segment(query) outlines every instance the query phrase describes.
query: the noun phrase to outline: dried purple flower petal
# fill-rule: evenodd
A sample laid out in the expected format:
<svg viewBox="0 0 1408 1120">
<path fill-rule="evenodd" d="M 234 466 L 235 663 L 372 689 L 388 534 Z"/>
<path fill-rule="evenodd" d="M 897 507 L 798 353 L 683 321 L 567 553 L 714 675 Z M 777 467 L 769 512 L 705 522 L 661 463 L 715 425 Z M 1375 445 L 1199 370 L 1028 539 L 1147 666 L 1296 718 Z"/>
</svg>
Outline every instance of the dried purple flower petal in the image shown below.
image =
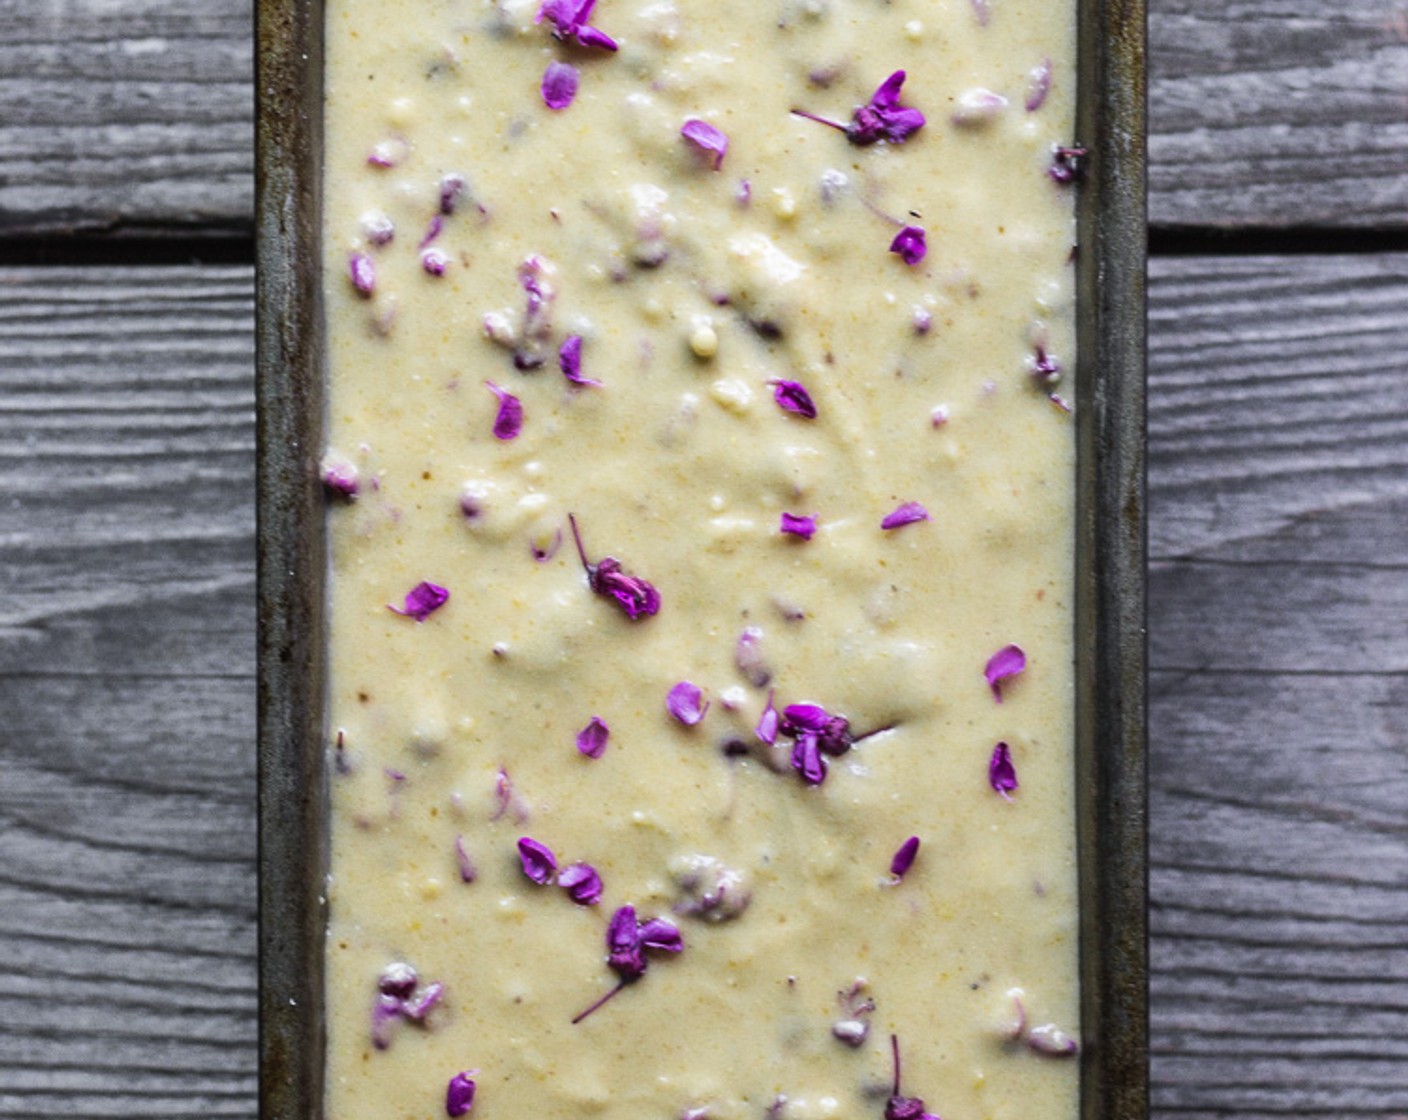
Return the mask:
<svg viewBox="0 0 1408 1120">
<path fill-rule="evenodd" d="M 464 176 L 456 172 L 451 172 L 443 176 L 440 183 L 438 204 L 440 214 L 451 217 L 456 211 L 460 202 L 468 188 L 468 182 Z"/>
<path fill-rule="evenodd" d="M 436 213 L 432 218 L 418 247 L 424 249 L 435 241 L 443 230 L 444 218 L 441 213 Z"/>
<path fill-rule="evenodd" d="M 1079 1050 L 1078 1042 L 1053 1024 L 1044 1024 L 1032 1028 L 1027 1034 L 1027 1044 L 1031 1050 L 1043 1056 L 1061 1058 L 1075 1056 Z"/>
<path fill-rule="evenodd" d="M 822 784 L 827 776 L 828 765 L 819 748 L 818 737 L 814 734 L 809 732 L 803 734 L 796 739 L 791 753 L 790 762 L 792 769 L 796 771 L 807 785 L 816 786 Z"/>
<path fill-rule="evenodd" d="M 559 368 L 570 383 L 580 386 L 600 386 L 602 382 L 595 379 L 583 377 L 581 373 L 583 339 L 581 335 L 573 334 L 566 337 L 559 350 Z"/>
<path fill-rule="evenodd" d="M 762 742 L 770 746 L 776 743 L 780 724 L 779 715 L 773 703 L 773 692 L 770 691 L 766 705 L 755 728 L 755 735 Z"/>
<path fill-rule="evenodd" d="M 987 124 L 1005 109 L 1008 104 L 1007 98 L 988 89 L 978 87 L 964 92 L 957 98 L 956 107 L 950 119 L 956 126 L 972 128 Z"/>
<path fill-rule="evenodd" d="M 817 520 L 816 515 L 798 515 L 782 512 L 780 522 L 780 533 L 795 536 L 805 540 L 810 540 L 817 528 Z"/>
<path fill-rule="evenodd" d="M 419 982 L 419 977 L 415 968 L 406 962 L 392 962 L 386 966 L 378 976 L 377 987 L 380 993 L 402 999 L 412 995 Z"/>
<path fill-rule="evenodd" d="M 509 441 L 515 439 L 520 434 L 524 419 L 524 411 L 520 400 L 514 395 L 491 381 L 486 381 L 485 385 L 500 401 L 493 428 L 493 434 L 498 440 Z"/>
<path fill-rule="evenodd" d="M 992 655 L 986 664 L 984 674 L 997 702 L 1002 703 L 1002 686 L 1003 682 L 1022 673 L 1026 667 L 1026 658 L 1023 650 L 1015 644 L 1009 644 Z"/>
<path fill-rule="evenodd" d="M 889 247 L 889 251 L 898 255 L 906 265 L 914 266 L 923 261 L 927 253 L 926 231 L 921 227 L 906 225 L 893 239 Z"/>
<path fill-rule="evenodd" d="M 447 269 L 450 259 L 443 251 L 432 248 L 424 250 L 421 254 L 421 267 L 428 274 L 435 277 L 440 277 L 444 275 Z"/>
<path fill-rule="evenodd" d="M 593 759 L 599 759 L 606 749 L 609 737 L 609 727 L 600 717 L 593 715 L 586 726 L 577 734 L 576 741 L 577 749 L 584 755 Z"/>
<path fill-rule="evenodd" d="M 1028 361 L 1028 370 L 1036 385 L 1043 389 L 1049 389 L 1059 383 L 1063 370 L 1062 362 L 1053 355 L 1049 354 L 1041 344 L 1033 347 L 1033 355 Z"/>
<path fill-rule="evenodd" d="M 798 381 L 779 379 L 772 379 L 767 383 L 774 387 L 774 399 L 783 410 L 800 416 L 806 419 L 814 419 L 817 415 L 817 409 L 807 389 Z"/>
<path fill-rule="evenodd" d="M 373 146 L 367 157 L 367 164 L 374 167 L 385 169 L 397 166 L 410 154 L 410 146 L 407 141 L 399 137 L 394 137 L 379 142 Z"/>
<path fill-rule="evenodd" d="M 678 953 L 684 950 L 684 941 L 681 931 L 666 919 L 654 918 L 641 923 L 639 927 L 640 943 L 644 948 L 673 953 Z"/>
<path fill-rule="evenodd" d="M 884 518 L 881 523 L 881 529 L 886 530 L 891 530 L 911 524 L 930 520 L 930 516 L 924 506 L 920 503 L 911 501 L 902 504 Z"/>
<path fill-rule="evenodd" d="M 603 885 L 600 875 L 592 865 L 582 862 L 569 865 L 558 876 L 558 885 L 564 889 L 575 903 L 587 906 L 594 905 L 599 902 L 603 892 Z"/>
<path fill-rule="evenodd" d="M 617 909 L 609 920 L 606 936 L 609 966 L 625 980 L 632 980 L 644 973 L 648 965 L 644 956 L 634 907 L 628 904 Z"/>
<path fill-rule="evenodd" d="M 360 488 L 358 472 L 355 465 L 345 460 L 329 457 L 324 460 L 321 478 L 326 492 L 331 496 L 348 501 L 354 500 L 358 495 Z"/>
<path fill-rule="evenodd" d="M 586 24 L 595 6 L 597 0 L 545 0 L 533 21 L 538 24 L 547 18 L 554 26 L 553 35 L 560 40 L 575 39 L 582 47 L 597 47 L 614 52 L 619 48 L 616 42 L 599 30 Z"/>
<path fill-rule="evenodd" d="M 495 784 L 495 810 L 490 817 L 491 821 L 497 821 L 511 810 L 515 820 L 522 822 L 528 819 L 529 814 L 523 801 L 516 792 L 506 769 L 501 767 L 497 772 Z"/>
<path fill-rule="evenodd" d="M 435 981 L 417 990 L 414 995 L 403 1002 L 401 1014 L 410 1021 L 420 1023 L 425 1021 L 430 1012 L 443 1000 L 445 989 L 443 982 Z"/>
<path fill-rule="evenodd" d="M 1052 61 L 1048 56 L 1029 72 L 1024 104 L 1026 111 L 1034 112 L 1040 109 L 1047 99 L 1051 88 L 1053 72 Z"/>
<path fill-rule="evenodd" d="M 1079 146 L 1062 146 L 1058 145 L 1053 148 L 1052 160 L 1048 168 L 1048 174 L 1052 180 L 1061 185 L 1071 185 L 1084 177 L 1086 159 L 1090 153 L 1086 148 Z"/>
<path fill-rule="evenodd" d="M 720 169 L 728 148 L 728 139 L 721 130 L 705 121 L 694 118 L 685 121 L 680 131 L 681 136 L 708 158 L 713 170 Z"/>
<path fill-rule="evenodd" d="M 376 285 L 376 271 L 374 262 L 368 254 L 361 252 L 353 252 L 349 258 L 349 278 L 354 289 L 362 298 L 368 298 L 374 293 Z"/>
<path fill-rule="evenodd" d="M 569 521 L 580 558 L 587 575 L 590 589 L 596 594 L 613 599 L 631 621 L 655 615 L 661 607 L 661 598 L 657 590 L 645 579 L 628 575 L 618 560 L 608 556 L 593 565 L 588 561 L 574 514 L 569 514 Z"/>
<path fill-rule="evenodd" d="M 527 878 L 540 885 L 547 885 L 551 883 L 557 870 L 557 861 L 553 852 L 545 845 L 529 837 L 521 837 L 517 843 L 522 871 Z"/>
<path fill-rule="evenodd" d="M 546 107 L 555 111 L 564 109 L 571 105 L 578 91 L 580 76 L 578 69 L 570 64 L 554 61 L 546 67 L 541 84 L 541 94 Z"/>
<path fill-rule="evenodd" d="M 995 745 L 989 762 L 988 775 L 991 788 L 1006 800 L 1011 801 L 1010 794 L 1018 788 L 1018 781 L 1009 746 L 1004 740 Z"/>
<path fill-rule="evenodd" d="M 890 864 L 890 874 L 898 879 L 902 879 L 912 866 L 915 861 L 921 842 L 918 836 L 910 836 L 899 848 L 895 853 Z"/>
<path fill-rule="evenodd" d="M 686 726 L 693 726 L 701 722 L 710 706 L 710 702 L 703 702 L 701 707 L 702 693 L 698 686 L 686 680 L 678 683 L 671 689 L 667 697 L 666 705 L 669 712 L 675 719 Z"/>
<path fill-rule="evenodd" d="M 735 647 L 735 664 L 739 671 L 754 687 L 761 688 L 768 685 L 772 677 L 771 671 L 764 659 L 761 648 L 763 633 L 759 627 L 745 627 L 740 634 Z"/>
<path fill-rule="evenodd" d="M 462 835 L 457 835 L 454 844 L 454 850 L 461 880 L 466 884 L 473 883 L 477 878 L 477 869 L 468 852 Z"/>
<path fill-rule="evenodd" d="M 395 236 L 395 226 L 390 217 L 379 211 L 370 211 L 361 218 L 361 229 L 368 242 L 375 247 L 383 247 L 393 241 Z"/>
<path fill-rule="evenodd" d="M 923 1100 L 919 1098 L 908 1098 L 901 1095 L 900 1056 L 897 1035 L 891 1035 L 894 1070 L 892 1093 L 885 1106 L 884 1115 L 885 1120 L 939 1120 L 939 1118 L 926 1112 Z"/>
<path fill-rule="evenodd" d="M 449 1117 L 456 1118 L 467 1115 L 472 1109 L 476 1091 L 476 1084 L 470 1075 L 478 1071 L 471 1070 L 459 1073 L 450 1079 L 447 1086 L 445 1110 Z"/>
<path fill-rule="evenodd" d="M 387 606 L 393 612 L 420 622 L 444 605 L 450 596 L 448 589 L 423 580 L 406 594 L 403 607 Z"/>
<path fill-rule="evenodd" d="M 394 1025 L 400 1018 L 402 1007 L 402 1000 L 395 996 L 380 993 L 372 1007 L 370 1036 L 374 1047 L 379 1050 L 389 1049 L 392 1041 Z"/>
<path fill-rule="evenodd" d="M 905 71 L 900 70 L 891 74 L 877 89 L 868 103 L 854 110 L 850 125 L 846 125 L 794 108 L 793 114 L 842 131 L 850 142 L 858 146 L 867 146 L 883 139 L 891 143 L 902 143 L 925 125 L 925 117 L 919 110 L 905 107 L 899 104 L 900 91 L 906 77 Z"/>
</svg>

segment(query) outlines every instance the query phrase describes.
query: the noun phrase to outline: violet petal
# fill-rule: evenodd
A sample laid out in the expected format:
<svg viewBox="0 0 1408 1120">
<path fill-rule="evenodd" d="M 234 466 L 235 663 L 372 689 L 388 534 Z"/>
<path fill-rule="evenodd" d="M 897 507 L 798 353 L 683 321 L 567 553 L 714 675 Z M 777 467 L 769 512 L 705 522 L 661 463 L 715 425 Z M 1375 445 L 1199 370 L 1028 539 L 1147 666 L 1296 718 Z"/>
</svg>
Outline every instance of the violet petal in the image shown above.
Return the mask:
<svg viewBox="0 0 1408 1120">
<path fill-rule="evenodd" d="M 813 734 L 807 732 L 797 739 L 792 750 L 790 762 L 792 767 L 807 785 L 817 786 L 823 783 L 827 775 L 828 765 L 819 749 L 817 737 Z"/>
<path fill-rule="evenodd" d="M 444 605 L 450 596 L 449 591 L 445 588 L 423 580 L 405 595 L 403 607 L 388 606 L 393 612 L 420 622 Z"/>
<path fill-rule="evenodd" d="M 1026 111 L 1034 112 L 1040 109 L 1047 99 L 1051 88 L 1053 71 L 1051 58 L 1044 58 L 1041 62 L 1029 72 L 1024 104 Z"/>
<path fill-rule="evenodd" d="M 918 836 L 910 836 L 899 848 L 895 853 L 890 864 L 890 874 L 898 879 L 902 879 L 914 864 L 921 842 Z"/>
<path fill-rule="evenodd" d="M 1015 644 L 1009 644 L 992 655 L 986 664 L 984 674 L 997 702 L 1002 703 L 1002 683 L 1022 673 L 1026 667 L 1026 658 L 1023 650 Z"/>
<path fill-rule="evenodd" d="M 720 129 L 698 118 L 692 118 L 685 121 L 680 131 L 681 136 L 709 159 L 712 169 L 716 171 L 720 169 L 728 148 L 728 139 Z"/>
<path fill-rule="evenodd" d="M 575 904 L 591 906 L 599 902 L 603 892 L 603 885 L 600 875 L 592 865 L 582 862 L 569 865 L 558 876 L 558 885 L 564 889 Z"/>
<path fill-rule="evenodd" d="M 322 481 L 328 495 L 348 501 L 355 500 L 360 490 L 359 474 L 355 465 L 344 460 L 328 458 L 324 462 L 322 473 Z"/>
<path fill-rule="evenodd" d="M 666 952 L 677 953 L 683 951 L 684 943 L 681 931 L 671 923 L 661 918 L 653 918 L 641 924 L 639 928 L 640 943 L 646 948 Z"/>
<path fill-rule="evenodd" d="M 926 232 L 922 227 L 906 225 L 895 237 L 889 247 L 890 252 L 897 254 L 906 265 L 913 266 L 923 261 L 927 252 Z"/>
<path fill-rule="evenodd" d="M 911 524 L 930 520 L 930 516 L 924 506 L 920 503 L 911 501 L 902 504 L 884 518 L 881 523 L 881 529 L 886 530 L 891 530 Z"/>
<path fill-rule="evenodd" d="M 768 685 L 772 677 L 771 671 L 763 656 L 761 646 L 763 634 L 761 628 L 749 626 L 741 632 L 735 647 L 735 664 L 739 671 L 754 687 L 761 688 Z"/>
<path fill-rule="evenodd" d="M 403 999 L 411 995 L 419 983 L 419 978 L 415 968 L 406 962 L 393 962 L 386 966 L 378 976 L 377 986 L 380 993 Z"/>
<path fill-rule="evenodd" d="M 403 1002 L 395 996 L 379 994 L 372 1010 L 370 1035 L 374 1047 L 379 1050 L 388 1049 L 391 1044 L 395 1025 L 400 1018 Z"/>
<path fill-rule="evenodd" d="M 368 298 L 374 293 L 376 285 L 376 271 L 374 262 L 370 256 L 361 252 L 354 252 L 349 258 L 349 278 L 356 293 L 364 298 Z"/>
<path fill-rule="evenodd" d="M 780 533 L 798 537 L 804 540 L 810 540 L 816 531 L 817 525 L 817 515 L 798 515 L 782 512 L 780 522 Z"/>
<path fill-rule="evenodd" d="M 576 741 L 577 749 L 584 755 L 593 759 L 599 759 L 606 749 L 609 737 L 609 727 L 600 717 L 593 715 L 586 726 L 577 734 Z"/>
<path fill-rule="evenodd" d="M 520 434 L 524 419 L 523 406 L 517 397 L 491 381 L 486 381 L 485 384 L 500 402 L 493 428 L 495 438 L 505 441 L 513 440 Z"/>
<path fill-rule="evenodd" d="M 523 837 L 518 840 L 517 845 L 523 874 L 532 881 L 540 885 L 547 885 L 551 883 L 557 869 L 557 861 L 553 852 L 545 845 L 529 837 Z"/>
<path fill-rule="evenodd" d="M 779 728 L 779 715 L 773 703 L 773 694 L 771 691 L 764 709 L 755 728 L 755 735 L 762 742 L 770 746 L 776 744 Z"/>
<path fill-rule="evenodd" d="M 424 1021 L 432 1010 L 443 1000 L 445 989 L 443 982 L 435 981 L 417 990 L 414 995 L 403 1002 L 402 1013 L 408 1020 L 419 1023 Z"/>
<path fill-rule="evenodd" d="M 768 382 L 774 387 L 774 399 L 783 410 L 800 416 L 807 419 L 814 419 L 817 415 L 817 409 L 807 389 L 799 382 L 781 379 L 773 379 Z"/>
<path fill-rule="evenodd" d="M 554 61 L 546 67 L 541 84 L 541 94 L 546 107 L 555 111 L 564 109 L 571 105 L 578 91 L 580 75 L 576 67 L 566 63 Z"/>
<path fill-rule="evenodd" d="M 831 717 L 827 711 L 819 705 L 811 703 L 790 704 L 783 710 L 782 733 L 795 736 L 804 733 L 819 734 L 825 730 Z"/>
<path fill-rule="evenodd" d="M 988 775 L 991 788 L 1006 800 L 1011 800 L 1010 794 L 1018 788 L 1018 781 L 1009 746 L 1004 740 L 995 745 L 989 762 Z"/>
<path fill-rule="evenodd" d="M 1044 1024 L 1032 1028 L 1027 1034 L 1027 1044 L 1032 1051 L 1047 1057 L 1073 1057 L 1078 1053 L 1079 1045 L 1075 1040 L 1053 1024 Z"/>
<path fill-rule="evenodd" d="M 710 706 L 710 702 L 702 702 L 702 692 L 698 686 L 687 680 L 678 683 L 671 689 L 667 697 L 666 705 L 669 712 L 675 719 L 686 726 L 694 726 L 701 722 Z"/>
<path fill-rule="evenodd" d="M 478 1071 L 465 1071 L 457 1074 L 448 1081 L 445 1107 L 448 1117 L 455 1118 L 467 1115 L 472 1109 L 476 1091 L 476 1084 L 470 1074 Z"/>
<path fill-rule="evenodd" d="M 421 266 L 426 273 L 434 277 L 440 277 L 444 275 L 451 259 L 441 250 L 431 248 L 424 250 L 421 254 Z"/>
<path fill-rule="evenodd" d="M 1053 147 L 1052 159 L 1048 169 L 1048 175 L 1056 183 L 1063 186 L 1071 185 L 1084 177 L 1086 157 L 1090 154 L 1086 148 L 1079 146 L 1058 146 Z"/>
<path fill-rule="evenodd" d="M 579 386 L 600 386 L 602 382 L 595 379 L 583 377 L 581 373 L 583 339 L 581 335 L 573 334 L 566 337 L 559 350 L 559 368 L 569 382 Z"/>
<path fill-rule="evenodd" d="M 462 882 L 466 884 L 473 883 L 477 878 L 477 869 L 467 850 L 462 835 L 457 835 L 454 844 L 454 850 L 459 871 Z"/>
</svg>

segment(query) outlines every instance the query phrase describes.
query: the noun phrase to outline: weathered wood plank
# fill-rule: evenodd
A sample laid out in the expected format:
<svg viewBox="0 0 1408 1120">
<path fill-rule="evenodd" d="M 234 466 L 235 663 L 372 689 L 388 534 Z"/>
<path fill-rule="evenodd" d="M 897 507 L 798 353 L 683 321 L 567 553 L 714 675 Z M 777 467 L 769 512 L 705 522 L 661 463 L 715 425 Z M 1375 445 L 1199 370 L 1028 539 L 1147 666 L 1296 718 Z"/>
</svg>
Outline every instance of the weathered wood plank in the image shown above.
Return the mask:
<svg viewBox="0 0 1408 1120">
<path fill-rule="evenodd" d="M 204 234 L 252 229 L 253 157 L 252 6 L 201 0 L 0 0 L 0 103 L 6 107 L 0 122 L 0 234 L 82 230 L 120 232 L 131 227 L 185 227 Z"/>
<path fill-rule="evenodd" d="M 0 128 L 0 233 L 178 227 L 197 233 L 248 232 L 252 227 L 252 38 L 249 7 L 208 0 L 63 0 L 0 0 L 0 102 L 7 106 Z M 1408 78 L 1408 15 L 1382 0 L 1353 0 L 1329 6 L 1308 0 L 1239 0 L 1214 6 L 1190 0 L 1151 0 L 1151 220 L 1170 227 L 1408 227 L 1408 120 L 1403 110 Z"/>
<path fill-rule="evenodd" d="M 1408 117 L 1404 111 L 1408 79 L 1408 12 L 1402 5 L 1373 0 L 1320 4 L 1303 0 L 1233 0 L 1215 5 L 1195 0 L 1151 0 L 1150 117 L 1151 220 L 1160 226 L 1279 227 L 1313 226 L 1379 228 L 1408 226 Z"/>
<path fill-rule="evenodd" d="M 1150 421 L 1151 836 L 1153 1093 L 1156 1116 L 1188 1118 L 1400 1118 L 1408 1108 L 1408 951 L 1400 933 L 1408 924 L 1408 754 L 1408 636 L 1396 625 L 1408 564 L 1408 399 L 1397 379 L 1402 311 L 1408 299 L 1408 256 L 1157 260 L 1152 267 Z"/>
<path fill-rule="evenodd" d="M 0 552 L 7 583 L 0 607 L 0 997 L 9 1011 L 0 1027 L 0 1116 L 252 1117 L 256 1113 L 254 722 L 252 285 L 249 268 L 0 271 Z"/>
<path fill-rule="evenodd" d="M 1154 1104 L 1156 1117 L 1333 1120 L 1408 1114 L 1408 954 L 1400 933 L 1408 922 L 1408 755 L 1408 641 L 1395 634 L 1408 534 L 1397 310 L 1408 302 L 1408 256 L 1403 257 L 1158 261 L 1153 270 L 1151 393 L 1152 644 L 1151 747 Z M 0 1032 L 0 1116 L 254 1116 L 253 687 L 251 285 L 248 269 L 0 270 L 0 488 L 0 566 L 8 575 L 0 622 L 0 998 L 17 1011 Z"/>
</svg>

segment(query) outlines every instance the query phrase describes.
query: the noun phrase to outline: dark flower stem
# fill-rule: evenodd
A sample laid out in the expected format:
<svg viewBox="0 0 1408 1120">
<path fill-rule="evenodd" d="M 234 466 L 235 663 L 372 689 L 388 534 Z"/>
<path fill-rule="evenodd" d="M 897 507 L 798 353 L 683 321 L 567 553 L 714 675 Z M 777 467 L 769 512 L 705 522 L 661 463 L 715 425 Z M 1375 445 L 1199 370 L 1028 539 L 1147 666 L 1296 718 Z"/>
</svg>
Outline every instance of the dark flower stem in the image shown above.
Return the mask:
<svg viewBox="0 0 1408 1120">
<path fill-rule="evenodd" d="M 804 110 L 794 108 L 789 112 L 793 115 L 819 123 L 843 132 L 848 132 L 847 126 L 841 123 L 816 115 Z"/>
<path fill-rule="evenodd" d="M 892 1096 L 896 1097 L 900 1095 L 901 1078 L 900 1073 L 900 1051 L 897 1034 L 892 1033 L 891 1037 L 893 1060 L 893 1085 Z"/>
<path fill-rule="evenodd" d="M 592 567 L 587 557 L 574 514 L 569 513 L 569 522 L 574 539 L 575 544 L 584 569 L 590 574 Z"/>
<path fill-rule="evenodd" d="M 595 1001 L 571 1020 L 573 1025 L 577 1025 L 607 1003 L 625 987 L 627 982 L 623 979 L 617 985 Z"/>
</svg>

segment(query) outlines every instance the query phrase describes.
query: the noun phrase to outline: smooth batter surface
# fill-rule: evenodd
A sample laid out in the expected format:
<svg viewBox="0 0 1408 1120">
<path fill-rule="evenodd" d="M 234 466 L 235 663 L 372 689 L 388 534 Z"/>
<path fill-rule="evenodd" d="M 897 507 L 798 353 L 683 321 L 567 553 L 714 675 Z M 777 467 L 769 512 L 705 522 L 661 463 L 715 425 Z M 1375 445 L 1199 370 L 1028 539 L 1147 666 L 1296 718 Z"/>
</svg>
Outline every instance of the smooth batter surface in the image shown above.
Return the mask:
<svg viewBox="0 0 1408 1120">
<path fill-rule="evenodd" d="M 1031 371 L 1044 355 L 1070 366 L 1072 193 L 1048 174 L 1053 145 L 1071 143 L 1073 10 L 1041 0 L 792 0 L 600 0 L 589 20 L 621 49 L 558 42 L 534 0 L 328 0 L 326 243 L 331 396 L 328 468 L 352 500 L 331 495 L 333 838 L 328 1115 L 339 1120 L 445 1116 L 447 1081 L 474 1069 L 474 1116 L 504 1120 L 883 1117 L 892 1088 L 890 1034 L 903 1048 L 903 1093 L 945 1120 L 1029 1120 L 1075 1116 L 1078 1062 L 1040 1052 L 1077 1028 L 1072 732 L 1073 423 Z M 810 785 L 789 765 L 791 738 L 763 744 L 754 730 L 772 694 L 776 708 L 807 701 L 846 717 L 860 741 Z M 626 903 L 680 929 L 682 953 L 648 953 L 649 970 L 580 1024 L 571 1019 L 616 984 L 603 941 L 610 915 Z M 928 122 L 902 142 L 859 146 L 793 108 L 846 123 L 889 74 L 907 71 L 900 100 Z M 589 586 L 567 523 L 575 513 L 591 562 L 610 556 L 659 590 L 659 614 L 634 620 Z M 525 836 L 600 872 L 602 899 L 587 906 L 524 875 L 516 843 Z M 399 961 L 444 993 L 422 1022 L 393 1010 L 372 1037 L 379 973 Z M 539 86 L 551 62 L 575 66 L 580 88 L 568 108 L 548 109 Z M 450 599 L 422 621 L 392 612 L 422 580 L 448 589 Z M 693 118 L 721 128 L 729 145 L 719 168 L 679 132 Z M 983 666 L 1009 643 L 1025 651 L 1026 669 L 992 694 Z M 710 705 L 694 727 L 667 711 L 667 695 L 688 680 Z M 1004 798 L 988 780 L 997 742 L 1008 742 L 1020 786 Z M 889 248 L 904 224 L 925 229 L 928 254 L 912 266 Z M 507 440 L 489 381 L 521 401 L 522 431 Z M 780 407 L 773 393 L 783 379 L 806 386 L 816 418 Z M 579 752 L 576 737 L 594 715 L 611 731 L 599 759 Z M 558 348 L 581 335 L 581 387 L 560 373 Z M 903 503 L 920 502 L 930 518 L 886 531 L 881 521 Z M 912 835 L 922 846 L 902 880 L 889 875 L 892 855 Z M 782 513 L 816 516 L 811 540 L 779 532 Z M 1025 105 L 1044 59 L 1052 60 L 1049 96 L 1032 112 Z M 689 913 L 722 880 L 727 901 L 706 914 Z"/>
</svg>

